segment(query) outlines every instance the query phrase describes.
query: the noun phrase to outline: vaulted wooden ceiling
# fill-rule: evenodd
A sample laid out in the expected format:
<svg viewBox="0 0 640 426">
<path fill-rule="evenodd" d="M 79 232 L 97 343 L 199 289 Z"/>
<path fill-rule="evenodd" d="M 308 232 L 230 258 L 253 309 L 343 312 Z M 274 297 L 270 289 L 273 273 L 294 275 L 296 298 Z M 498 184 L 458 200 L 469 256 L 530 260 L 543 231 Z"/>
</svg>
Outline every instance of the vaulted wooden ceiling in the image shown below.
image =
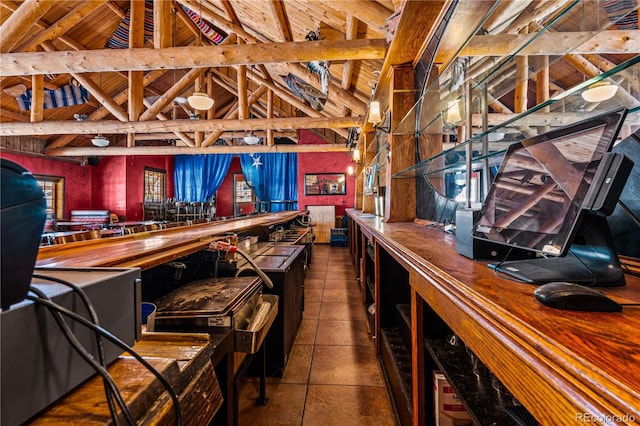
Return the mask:
<svg viewBox="0 0 640 426">
<path fill-rule="evenodd" d="M 414 62 L 428 46 L 449 7 L 458 9 L 439 44 L 433 65 L 445 67 L 456 54 L 470 59 L 469 78 L 479 78 L 489 65 L 511 55 L 524 36 L 576 2 L 567 0 L 518 1 L 388 0 L 157 0 L 146 2 L 121 0 L 0 1 L 0 135 L 25 135 L 47 139 L 47 152 L 63 156 L 80 147 L 92 147 L 91 140 L 98 133 L 110 138 L 110 153 L 145 154 L 144 148 L 153 148 L 155 153 L 239 151 L 244 144 L 242 137 L 253 130 L 267 146 L 297 142 L 297 129 L 312 129 L 330 143 L 309 150 L 344 150 L 350 129 L 363 127 L 371 97 L 383 97 L 391 65 Z M 612 25 L 599 35 L 605 15 L 601 1 L 588 1 L 570 10 L 576 19 L 565 19 L 566 25 L 554 27 L 561 35 L 548 31 L 529 47 L 534 51 L 517 51 L 517 55 L 561 55 L 549 68 L 549 82 L 552 92 L 569 88 L 591 75 L 637 55 L 640 42 L 637 28 L 621 30 Z M 536 85 L 531 83 L 528 97 L 511 87 L 504 88 L 491 107 L 494 113 L 510 113 L 536 105 Z M 39 108 L 48 89 L 70 87 L 87 89 L 89 102 L 58 108 Z M 185 99 L 195 91 L 207 92 L 215 102 L 209 111 L 194 111 Z M 291 74 L 305 81 L 306 100 L 295 94 L 282 77 Z M 468 39 L 468 31 L 491 9 L 485 32 Z M 33 97 L 33 108 L 21 108 L 14 95 L 26 92 Z M 323 92 L 320 73 L 324 61 L 329 72 L 328 89 Z M 629 93 L 638 93 L 638 81 L 630 76 Z M 562 43 L 584 48 L 567 55 Z M 587 45 L 567 38 L 573 36 L 592 41 Z M 292 150 L 304 150 L 305 146 L 281 145 Z M 122 48 L 106 47 L 111 42 L 122 42 Z M 119 28 L 128 18 L 131 30 Z M 306 40 L 312 31 L 321 40 Z M 529 105 L 516 104 L 528 98 Z"/>
<path fill-rule="evenodd" d="M 328 142 L 346 142 L 349 127 L 360 127 L 387 50 L 388 18 L 396 12 L 392 0 L 346 2 L 342 1 L 170 0 L 147 2 L 147 21 L 151 20 L 151 34 L 144 29 L 145 5 L 144 1 L 3 1 L 1 14 L 2 89 L 26 87 L 33 96 L 43 89 L 55 89 L 70 83 L 79 84 L 89 91 L 90 102 L 67 107 L 24 111 L 6 91 L 2 91 L 2 122 L 12 126 L 22 123 L 32 130 L 21 132 L 47 137 L 50 148 L 91 145 L 90 139 L 100 132 L 112 140 L 112 145 L 135 146 L 172 144 L 192 147 L 242 144 L 242 137 L 252 130 L 270 144 L 282 136 L 296 142 L 296 129 L 315 128 Z M 315 106 L 293 93 L 281 76 L 294 75 L 308 84 L 308 89 L 319 101 Z M 196 111 L 184 100 L 195 91 L 207 92 L 215 101 L 211 111 Z M 131 36 L 125 32 L 122 42 L 129 48 L 111 49 L 105 47 L 125 18 L 130 19 Z M 319 74 L 311 72 L 316 61 L 326 61 L 330 73 L 326 97 L 322 94 Z M 200 17 L 222 37 L 211 41 L 189 16 L 189 12 Z M 304 40 L 311 31 L 319 37 L 319 41 Z M 73 118 L 87 116 L 86 121 L 78 122 Z M 201 120 L 189 120 L 198 113 Z"/>
</svg>

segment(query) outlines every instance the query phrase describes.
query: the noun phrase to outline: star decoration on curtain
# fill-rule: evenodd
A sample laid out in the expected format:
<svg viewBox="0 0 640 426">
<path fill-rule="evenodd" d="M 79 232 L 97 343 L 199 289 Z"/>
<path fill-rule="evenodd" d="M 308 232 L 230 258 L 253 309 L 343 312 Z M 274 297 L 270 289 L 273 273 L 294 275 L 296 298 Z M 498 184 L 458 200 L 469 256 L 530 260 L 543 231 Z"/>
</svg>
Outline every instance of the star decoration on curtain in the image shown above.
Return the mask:
<svg viewBox="0 0 640 426">
<path fill-rule="evenodd" d="M 261 157 L 260 156 L 254 157 L 252 154 L 251 157 L 253 160 L 252 167 L 256 167 L 257 170 L 261 164 L 262 165 L 261 161 Z"/>
</svg>

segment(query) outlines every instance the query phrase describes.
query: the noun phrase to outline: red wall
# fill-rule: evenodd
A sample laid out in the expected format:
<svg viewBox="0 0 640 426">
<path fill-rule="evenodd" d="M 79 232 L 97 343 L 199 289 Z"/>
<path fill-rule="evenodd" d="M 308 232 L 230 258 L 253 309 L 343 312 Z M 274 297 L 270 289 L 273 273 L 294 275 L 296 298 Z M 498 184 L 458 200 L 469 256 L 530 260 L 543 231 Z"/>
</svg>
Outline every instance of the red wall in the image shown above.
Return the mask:
<svg viewBox="0 0 640 426">
<path fill-rule="evenodd" d="M 241 164 L 238 156 L 234 156 L 230 165 L 228 173 L 221 185 L 217 193 L 216 202 L 216 216 L 220 217 L 227 216 L 233 216 L 233 175 L 236 173 L 242 174 Z"/>
<path fill-rule="evenodd" d="M 130 220 L 142 220 L 142 205 L 144 168 L 149 167 L 167 171 L 167 197 L 174 197 L 173 170 L 173 156 L 133 156 L 101 157 L 96 166 L 82 165 L 68 160 L 54 159 L 1 152 L 1 156 L 21 165 L 35 174 L 40 174 L 65 177 L 65 214 L 68 219 L 70 210 L 79 209 L 107 209 Z M 298 153 L 298 208 L 302 210 L 309 205 L 336 205 L 336 215 L 344 215 L 344 208 L 350 208 L 354 206 L 355 177 L 347 176 L 346 183 L 347 195 L 326 195 L 304 196 L 304 173 L 345 173 L 352 159 L 347 152 Z M 217 194 L 217 216 L 233 216 L 233 173 L 242 173 L 239 158 L 234 157 L 228 173 Z M 322 144 L 326 142 L 309 131 L 300 130 L 299 144 Z"/>
<path fill-rule="evenodd" d="M 336 215 L 344 215 L 344 208 L 353 208 L 355 197 L 355 176 L 346 176 L 346 195 L 322 195 L 304 196 L 304 175 L 315 173 L 347 173 L 347 168 L 352 162 L 350 154 L 345 152 L 317 152 L 315 153 L 298 153 L 298 208 L 302 210 L 311 205 L 336 205 Z M 325 143 L 322 139 L 309 131 L 300 129 L 299 144 L 320 144 Z"/>
<path fill-rule="evenodd" d="M 92 195 L 93 191 L 92 178 L 94 175 L 95 166 L 83 165 L 67 160 L 50 159 L 36 156 L 28 156 L 4 152 L 0 152 L 1 157 L 14 162 L 22 166 L 34 174 L 48 175 L 65 178 L 65 187 L 64 214 L 68 219 L 70 210 L 75 209 L 80 209 L 105 208 L 102 206 L 96 206 L 92 205 Z"/>
<path fill-rule="evenodd" d="M 145 166 L 167 171 L 167 185 L 168 197 L 173 197 L 173 157 L 167 156 L 133 156 L 101 157 L 96 166 L 84 165 L 67 160 L 42 158 L 38 156 L 31 156 L 2 152 L 0 156 L 21 165 L 35 174 L 65 177 L 65 215 L 68 219 L 71 210 L 80 209 L 107 209 L 121 216 L 126 216 L 128 220 L 138 220 L 142 218 L 143 179 Z"/>
</svg>

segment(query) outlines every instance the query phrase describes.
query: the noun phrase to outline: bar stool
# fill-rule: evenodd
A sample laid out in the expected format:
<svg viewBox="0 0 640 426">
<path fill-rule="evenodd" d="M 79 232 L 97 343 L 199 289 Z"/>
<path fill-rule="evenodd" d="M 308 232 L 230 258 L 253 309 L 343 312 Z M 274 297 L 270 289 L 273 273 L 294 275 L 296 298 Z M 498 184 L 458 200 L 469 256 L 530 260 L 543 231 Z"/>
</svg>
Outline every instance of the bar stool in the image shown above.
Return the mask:
<svg viewBox="0 0 640 426">
<path fill-rule="evenodd" d="M 175 203 L 175 221 L 184 221 L 189 219 L 189 203 L 184 201 L 180 201 Z"/>
<path fill-rule="evenodd" d="M 189 218 L 192 219 L 198 219 L 203 217 L 203 202 L 195 201 L 190 203 L 190 207 Z"/>
</svg>

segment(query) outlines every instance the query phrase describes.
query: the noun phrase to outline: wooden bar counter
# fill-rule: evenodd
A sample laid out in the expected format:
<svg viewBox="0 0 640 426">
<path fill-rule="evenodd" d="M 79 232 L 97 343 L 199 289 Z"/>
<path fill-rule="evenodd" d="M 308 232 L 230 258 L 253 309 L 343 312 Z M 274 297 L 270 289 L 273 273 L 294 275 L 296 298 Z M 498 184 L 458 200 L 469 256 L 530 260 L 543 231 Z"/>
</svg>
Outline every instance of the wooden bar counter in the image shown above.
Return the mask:
<svg viewBox="0 0 640 426">
<path fill-rule="evenodd" d="M 85 267 L 139 267 L 144 270 L 207 248 L 210 242 L 216 240 L 219 236 L 229 232 L 238 232 L 256 227 L 276 225 L 293 220 L 304 212 L 298 211 L 284 211 L 282 212 L 248 216 L 231 220 L 211 222 L 139 233 L 126 236 L 82 241 L 58 245 L 40 247 L 36 264 L 39 267 L 64 267 L 68 268 Z"/>
<path fill-rule="evenodd" d="M 379 218 L 349 209 L 350 233 L 356 240 L 350 246 L 363 276 L 367 245 L 373 246 L 377 289 L 378 295 L 388 284 L 377 278 L 392 262 L 407 270 L 411 295 L 413 424 L 432 424 L 425 395 L 431 385 L 432 371 L 428 371 L 423 358 L 429 356 L 423 344 L 435 327 L 427 318 L 426 311 L 432 310 L 526 409 L 541 425 L 560 425 L 580 423 L 635 424 L 640 421 L 640 307 L 625 307 L 621 313 L 601 313 L 558 310 L 544 306 L 535 299 L 533 293 L 536 286 L 515 282 L 499 277 L 482 261 L 473 261 L 455 252 L 455 236 L 434 227 L 430 228 L 413 223 L 385 223 Z M 625 287 L 601 289 L 618 303 L 640 303 L 640 278 L 627 275 Z M 380 326 L 378 321 L 374 333 L 378 335 Z M 380 301 L 376 301 L 376 308 L 381 309 Z M 454 374 L 473 374 L 469 371 Z"/>
<path fill-rule="evenodd" d="M 213 348 L 208 334 L 145 333 L 142 338 L 133 348 L 137 353 L 145 358 L 170 383 L 180 402 L 183 425 L 209 425 L 222 403 L 222 393 L 211 360 Z M 145 367 L 126 353 L 109 365 L 108 371 L 112 376 L 133 416 L 139 425 L 152 424 L 172 425 L 176 419 L 172 399 L 155 377 Z M 36 425 L 105 425 L 112 423 L 104 392 L 103 382 L 99 376 L 95 376 L 50 407 L 29 424 Z M 120 421 L 124 423 L 124 418 L 120 415 Z"/>
</svg>

